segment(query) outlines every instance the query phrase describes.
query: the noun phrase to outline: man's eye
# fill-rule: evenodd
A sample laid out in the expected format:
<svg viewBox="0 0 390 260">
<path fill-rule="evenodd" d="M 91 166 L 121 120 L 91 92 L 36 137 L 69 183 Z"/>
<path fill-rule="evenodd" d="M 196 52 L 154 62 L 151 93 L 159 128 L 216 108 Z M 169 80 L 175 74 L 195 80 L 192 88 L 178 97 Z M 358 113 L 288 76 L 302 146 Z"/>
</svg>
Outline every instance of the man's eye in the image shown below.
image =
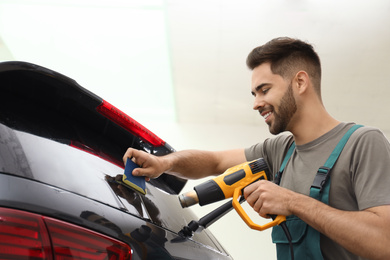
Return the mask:
<svg viewBox="0 0 390 260">
<path fill-rule="evenodd" d="M 269 90 L 269 88 L 263 88 L 262 91 L 263 94 L 266 94 Z"/>
</svg>

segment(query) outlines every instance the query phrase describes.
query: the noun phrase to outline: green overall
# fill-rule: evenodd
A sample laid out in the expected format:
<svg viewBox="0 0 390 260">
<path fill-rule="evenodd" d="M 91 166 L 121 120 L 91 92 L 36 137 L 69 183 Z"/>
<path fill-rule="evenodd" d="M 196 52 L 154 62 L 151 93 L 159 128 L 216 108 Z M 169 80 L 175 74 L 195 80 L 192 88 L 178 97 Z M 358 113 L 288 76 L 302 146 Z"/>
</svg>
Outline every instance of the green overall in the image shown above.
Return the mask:
<svg viewBox="0 0 390 260">
<path fill-rule="evenodd" d="M 305 260 L 319 260 L 323 259 L 320 246 L 320 233 L 294 215 L 287 216 L 286 224 L 291 234 L 294 252 L 294 259 Z M 314 198 L 326 204 L 329 204 L 330 172 L 332 168 L 352 133 L 362 125 L 353 125 L 339 142 L 323 166 L 318 170 L 313 183 L 310 189 L 310 197 Z M 290 252 L 289 243 L 284 232 L 280 226 L 275 226 L 272 231 L 272 241 L 276 244 L 277 254 L 277 259 L 284 260 L 291 259 Z M 279 171 L 275 178 L 275 183 L 279 185 L 285 167 L 295 148 L 295 142 L 290 147 L 286 155 Z"/>
</svg>

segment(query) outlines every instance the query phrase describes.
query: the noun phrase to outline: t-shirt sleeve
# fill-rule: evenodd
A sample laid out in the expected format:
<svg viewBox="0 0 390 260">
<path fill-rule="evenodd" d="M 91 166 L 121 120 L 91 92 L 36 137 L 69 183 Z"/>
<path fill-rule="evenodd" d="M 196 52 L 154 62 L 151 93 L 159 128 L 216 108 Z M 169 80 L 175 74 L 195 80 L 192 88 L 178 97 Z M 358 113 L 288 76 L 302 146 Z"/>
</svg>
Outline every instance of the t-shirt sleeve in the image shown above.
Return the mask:
<svg viewBox="0 0 390 260">
<path fill-rule="evenodd" d="M 390 205 L 390 147 L 389 142 L 380 130 L 373 128 L 369 128 L 357 137 L 358 140 L 355 142 L 354 153 L 352 157 L 351 168 L 351 179 L 358 204 L 359 210 L 382 205 Z"/>
<path fill-rule="evenodd" d="M 291 134 L 282 134 L 272 138 L 267 138 L 264 142 L 256 144 L 252 146 L 245 149 L 245 155 L 247 161 L 251 161 L 260 158 L 264 158 L 270 170 L 274 175 L 276 171 L 278 171 L 282 161 L 289 147 L 293 141 L 293 138 Z"/>
</svg>

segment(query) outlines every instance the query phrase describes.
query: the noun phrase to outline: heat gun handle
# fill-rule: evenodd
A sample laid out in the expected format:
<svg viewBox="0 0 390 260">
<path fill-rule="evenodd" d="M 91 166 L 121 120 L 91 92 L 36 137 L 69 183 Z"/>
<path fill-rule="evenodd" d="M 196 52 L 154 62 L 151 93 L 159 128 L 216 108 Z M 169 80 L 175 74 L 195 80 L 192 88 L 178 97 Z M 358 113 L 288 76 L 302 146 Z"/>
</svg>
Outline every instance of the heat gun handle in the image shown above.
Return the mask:
<svg viewBox="0 0 390 260">
<path fill-rule="evenodd" d="M 252 229 L 262 231 L 264 230 L 280 224 L 285 221 L 286 221 L 286 217 L 284 216 L 278 215 L 270 222 L 263 225 L 260 225 L 253 222 L 242 207 L 238 199 L 242 194 L 242 189 L 245 187 L 239 187 L 241 188 L 236 188 L 233 194 L 233 201 L 232 203 L 234 208 L 246 224 Z"/>
</svg>

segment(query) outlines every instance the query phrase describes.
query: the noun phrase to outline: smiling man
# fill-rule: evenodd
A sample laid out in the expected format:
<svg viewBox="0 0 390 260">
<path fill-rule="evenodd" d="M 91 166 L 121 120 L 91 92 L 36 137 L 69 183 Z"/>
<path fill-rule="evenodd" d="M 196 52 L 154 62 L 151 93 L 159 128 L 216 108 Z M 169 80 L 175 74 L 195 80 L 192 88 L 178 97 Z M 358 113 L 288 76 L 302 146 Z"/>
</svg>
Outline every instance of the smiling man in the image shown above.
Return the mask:
<svg viewBox="0 0 390 260">
<path fill-rule="evenodd" d="M 247 201 L 260 216 L 266 217 L 270 214 L 287 216 L 287 225 L 293 238 L 295 259 L 390 259 L 390 183 L 390 145 L 385 136 L 376 128 L 356 125 L 355 123 L 339 122 L 326 111 L 321 98 L 321 70 L 320 59 L 311 45 L 300 40 L 288 38 L 276 38 L 265 44 L 254 49 L 247 58 L 247 65 L 253 71 L 251 90 L 254 100 L 254 109 L 258 111 L 268 125 L 270 132 L 277 136 L 265 140 L 248 148 L 214 152 L 194 150 L 179 151 L 162 157 L 157 157 L 130 148 L 124 155 L 124 161 L 132 157 L 142 168 L 135 169 L 132 174 L 156 178 L 164 172 L 187 178 L 199 178 L 222 173 L 228 168 L 241 163 L 263 157 L 274 177 L 274 182 L 258 181 L 245 188 L 244 195 Z M 277 246 L 277 259 L 291 259 L 288 242 L 279 226 L 273 228 L 272 237 Z M 291 133 L 280 134 L 287 131 Z"/>
</svg>

